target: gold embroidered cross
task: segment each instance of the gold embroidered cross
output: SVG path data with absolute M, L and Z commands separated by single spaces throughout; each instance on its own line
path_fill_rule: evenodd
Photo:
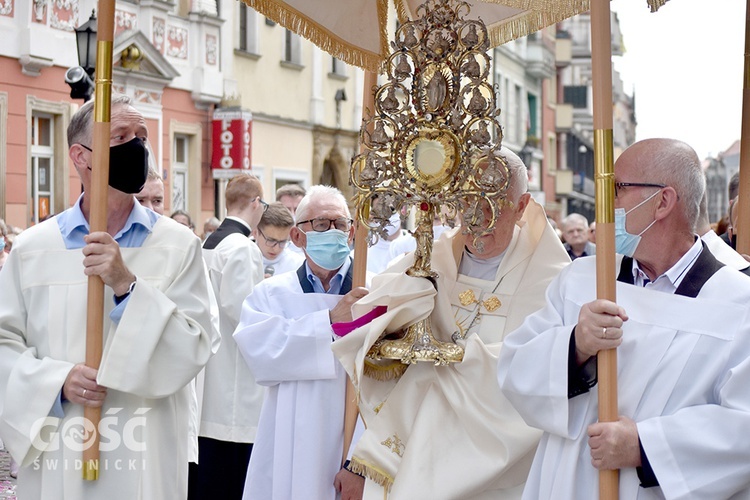
M 384 441 L 380 443 L 389 449 L 400 457 L 403 457 L 404 445 L 396 433 L 391 437 L 388 438 Z
M 479 301 L 476 297 L 472 289 L 467 289 L 459 294 L 459 298 L 460 302 L 463 306 L 467 306 L 471 304 L 476 303 L 484 307 L 488 312 L 492 312 L 501 306 L 502 302 L 494 295 L 483 301 Z

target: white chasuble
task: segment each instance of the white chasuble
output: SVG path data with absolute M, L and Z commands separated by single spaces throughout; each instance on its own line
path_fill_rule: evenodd
M 525 316 L 544 306 L 544 288 L 569 260 L 560 242 L 549 225 L 540 206 L 531 201 L 492 280 L 481 280 L 458 275 L 458 265 L 464 246 L 459 229 L 446 233 L 436 242 L 432 255 L 432 268 L 438 272 L 437 291 L 428 280 L 410 277 L 398 271 L 410 265 L 413 259 L 409 257 L 373 280 L 372 292 L 354 305 L 353 313 L 357 318 L 379 304 L 389 307 L 387 312 L 334 344 L 334 350 L 360 390 L 360 410 L 367 428 L 353 451 L 352 460 L 355 468 L 366 475 L 365 499 L 412 499 L 418 498 L 455 499 L 483 498 L 516 499 L 520 497 L 540 432 L 527 426 L 501 393 L 496 380 L 496 363 L 506 332 L 521 324 Z M 464 361 L 446 366 L 421 363 L 410 365 L 400 378 L 387 368 L 399 366 L 400 362 L 372 362 L 364 358 L 367 351 L 384 333 L 392 333 L 429 316 L 433 333 L 439 340 L 450 342 L 453 334 L 466 335 L 466 339 L 457 341 L 465 348 Z
M 193 391 L 190 383 L 212 355 L 216 338 L 211 324 L 207 283 L 198 239 L 171 220 L 162 216 L 140 248 L 120 248 L 126 265 L 139 278 L 118 325 L 108 318 L 113 305 L 113 291 L 105 286 L 103 356 L 96 381 L 109 389 L 102 410 L 99 480 L 83 482 L 81 466 L 83 444 L 77 438 L 89 436 L 81 405 L 64 402 L 62 419 L 50 414 L 71 368 L 85 359 L 87 277 L 83 273 L 81 249 L 67 250 L 54 219 L 30 228 L 20 235 L 0 276 L 0 396 L 2 403 L 0 431 L 6 446 L 21 465 L 18 481 L 19 499 L 70 499 L 145 500 L 184 499 L 187 492 L 188 433 Z
M 334 479 L 341 466 L 346 374 L 331 350 L 333 335 L 328 314 L 342 296 L 316 293 L 303 293 L 297 273 L 289 272 L 265 279 L 255 287 L 244 303 L 239 325 L 233 337 L 258 384 L 268 387 L 262 406 L 257 435 L 250 461 L 243 498 L 271 500 L 301 499 L 334 500 L 336 493 L 333 486 Z
M 620 500 L 683 499 L 750 499 L 750 351 L 750 279 L 736 271 L 723 266 L 704 284 L 696 298 L 668 294 L 618 282 L 616 293 L 617 301 L 630 318 L 623 324 L 623 342 L 617 350 L 618 413 L 635 420 L 640 440 L 660 485 L 643 489 L 634 468 L 620 470 Z M 592 466 L 586 427 L 598 420 L 598 385 L 581 395 L 568 399 L 568 347 L 582 305 L 595 299 L 595 258 L 575 260 L 548 288 L 546 307 L 528 318 L 520 328 L 508 335 L 500 359 L 498 376 L 503 391 L 528 423 L 544 431 L 524 493 L 524 499 L 577 500 L 598 497 L 598 471 Z

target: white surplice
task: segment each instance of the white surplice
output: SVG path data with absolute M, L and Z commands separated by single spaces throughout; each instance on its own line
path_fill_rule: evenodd
M 263 280 L 262 255 L 257 245 L 241 232 L 228 234 L 214 249 L 203 249 L 203 255 L 218 304 L 222 342 L 217 354 L 209 361 L 205 368 L 202 401 L 200 436 L 228 442 L 254 443 L 264 392 L 264 388 L 255 383 L 251 373 L 239 352 L 232 336 L 238 324 L 243 302 L 255 285 Z
M 187 492 L 188 438 L 193 392 L 191 381 L 206 363 L 215 348 L 216 333 L 211 324 L 207 284 L 199 239 L 169 218 L 160 217 L 141 247 L 120 249 L 126 265 L 139 278 L 118 325 L 110 321 L 113 291 L 105 286 L 103 352 L 97 382 L 109 389 L 102 410 L 99 480 L 82 481 L 80 445 L 73 438 L 85 431 L 82 406 L 67 402 L 63 403 L 64 418 L 58 419 L 50 413 L 71 368 L 85 359 L 87 278 L 84 274 L 82 249 L 66 249 L 55 218 L 33 227 L 21 233 L 0 276 L 0 391 L 1 408 L 0 431 L 6 446 L 23 467 L 18 477 L 18 496 L 25 499 L 70 499 L 147 500 L 184 499 Z
M 295 247 L 293 243 L 289 242 L 281 253 L 277 257 L 276 259 L 271 260 L 263 257 L 263 262 L 264 270 L 271 265 L 274 269 L 273 275 L 278 275 L 287 272 L 297 270 L 302 265 L 305 260 L 304 253 L 292 251 Z
M 623 343 L 618 349 L 618 412 L 636 421 L 639 437 L 660 486 L 649 488 L 640 487 L 635 468 L 620 470 L 620 500 L 683 499 L 750 499 L 750 360 L 750 279 L 734 270 L 722 266 L 702 287 L 696 299 L 617 283 L 616 300 L 630 318 L 623 325 Z M 574 500 L 598 498 L 598 471 L 592 466 L 586 427 L 597 421 L 598 387 L 568 400 L 568 351 L 570 338 L 582 305 L 596 299 L 595 258 L 577 259 L 554 280 L 547 292 L 547 305 L 507 337 L 500 357 L 498 375 L 503 391 L 528 423 L 545 431 L 534 460 L 523 498 L 531 500 Z
M 708 232 L 701 236 L 701 238 L 706 244 L 711 252 L 716 258 L 717 260 L 734 269 L 743 270 L 750 266 L 750 262 L 746 261 L 741 255 L 717 235 L 713 230 L 709 230 Z
M 388 266 L 388 264 L 392 258 L 390 256 L 390 247 L 392 242 L 382 238 L 380 238 L 376 244 L 367 248 L 367 271 L 376 274 L 383 272 Z
M 360 392 L 360 410 L 367 428 L 351 453 L 353 465 L 367 476 L 364 498 L 381 500 L 385 496 L 383 488 L 389 489 L 387 497 L 394 499 L 519 499 L 540 432 L 527 426 L 501 393 L 496 380 L 496 364 L 505 334 L 522 323 L 525 316 L 544 306 L 544 288 L 570 260 L 539 206 L 532 199 L 522 219 L 514 229 L 513 237 L 493 278 L 489 280 L 476 279 L 457 273 L 464 245 L 459 229 L 444 234 L 435 244 L 432 254 L 432 269 L 438 273 L 437 292 L 429 281 L 394 272 L 409 266 L 414 258 L 408 256 L 374 279 L 371 293 L 356 303 L 352 312 L 356 318 L 378 305 L 388 306 L 388 312 L 336 342 L 333 349 L 351 375 Z M 452 333 L 463 329 L 467 334 L 463 361 L 445 366 L 424 362 L 411 365 L 399 379 L 393 380 L 365 372 L 374 365 L 365 359 L 366 353 L 383 332 L 393 332 L 429 315 L 436 339 L 450 343 Z
M 243 498 L 269 500 L 308 499 L 325 500 L 335 498 L 334 477 L 339 470 L 343 443 L 343 423 L 346 374 L 331 350 L 333 335 L 328 313 L 342 297 L 319 293 L 303 293 L 297 273 L 289 272 L 270 277 L 258 284 L 243 305 L 240 321 L 234 338 L 258 384 L 268 387 L 262 407 L 258 432 L 251 457 Z

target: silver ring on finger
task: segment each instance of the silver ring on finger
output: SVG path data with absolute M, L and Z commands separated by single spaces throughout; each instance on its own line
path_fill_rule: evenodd
M 603 327 L 603 333 L 602 338 L 605 339 L 607 338 L 607 327 Z
M 82 398 L 86 399 L 87 388 L 86 390 L 85 388 L 83 389 Z

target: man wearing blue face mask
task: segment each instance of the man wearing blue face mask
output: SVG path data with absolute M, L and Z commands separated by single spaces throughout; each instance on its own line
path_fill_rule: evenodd
M 71 208 L 24 231 L 17 239 L 0 278 L 0 436 L 19 464 L 18 497 L 28 499 L 56 498 L 81 500 L 98 499 L 184 499 L 187 494 L 190 406 L 194 393 L 190 384 L 214 352 L 218 338 L 211 324 L 210 298 L 199 239 L 186 228 L 141 206 L 134 198 L 145 182 L 148 163 L 145 143 L 148 135 L 145 119 L 126 96 L 111 97 L 110 173 L 106 231 L 90 232 L 92 156 L 93 100 L 82 106 L 72 117 L 68 129 L 69 156 L 83 184 L 83 193 Z M 105 285 L 102 358 L 98 370 L 85 365 L 88 276 L 100 276 Z M 99 480 L 82 481 L 80 466 L 84 444 L 67 431 L 92 425 L 82 419 L 84 406 L 101 408 Z
M 250 461 L 243 499 L 281 499 L 314 498 L 318 500 L 334 499 L 338 488 L 344 499 L 360 497 L 364 479 L 340 467 L 341 451 L 343 446 L 344 408 L 346 373 L 331 351 L 331 344 L 337 340 L 330 324 L 352 321 L 351 305 L 368 292 L 363 288 L 352 288 L 349 246 L 354 234 L 351 215 L 345 199 L 339 190 L 326 186 L 313 186 L 299 203 L 296 212 L 296 223 L 289 233 L 293 243 L 304 251 L 305 261 L 297 271 L 271 276 L 258 284 L 244 302 L 240 319 L 234 338 L 258 384 L 268 387 L 261 411 L 257 435 Z
M 750 279 L 718 261 L 696 233 L 705 180 L 698 155 L 686 144 L 672 139 L 648 139 L 630 146 L 615 162 L 615 222 L 618 272 L 617 303 L 596 298 L 595 258 L 574 260 L 548 287 L 546 307 L 528 317 L 522 326 L 507 337 L 497 369 L 502 390 L 527 423 L 544 431 L 522 498 L 572 500 L 597 497 L 599 470 L 620 470 L 619 497 L 624 500 L 663 498 L 719 499 L 750 496 L 750 437 L 738 430 L 750 427 L 750 307 Z M 599 350 L 618 348 L 618 421 L 597 423 L 596 360 Z

